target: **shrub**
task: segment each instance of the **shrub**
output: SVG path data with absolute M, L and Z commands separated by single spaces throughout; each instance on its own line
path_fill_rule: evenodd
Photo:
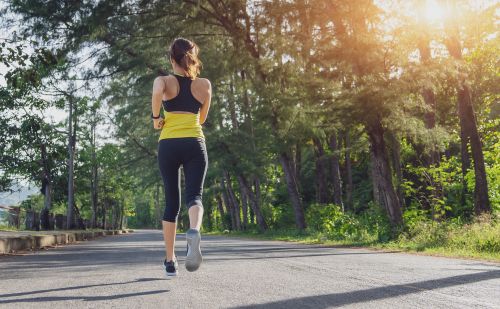
M 335 240 L 343 240 L 348 239 L 353 240 L 357 240 L 361 239 L 362 232 L 363 228 L 358 220 L 353 216 L 341 210 L 340 206 L 333 204 L 311 204 L 306 211 L 306 222 L 311 229 L 325 233 L 327 238 Z
M 447 247 L 464 250 L 471 250 L 474 252 L 479 252 L 500 253 L 500 224 L 499 219 L 488 215 L 483 215 L 475 219 L 476 220 L 471 224 L 467 224 L 451 230 L 450 233 Z

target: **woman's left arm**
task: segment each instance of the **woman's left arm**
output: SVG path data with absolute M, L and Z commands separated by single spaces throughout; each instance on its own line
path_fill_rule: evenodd
M 210 81 L 207 79 L 203 79 L 206 85 L 207 89 L 207 95 L 203 104 L 200 110 L 200 123 L 201 125 L 204 124 L 207 118 L 211 102 L 212 93 L 212 89 Z

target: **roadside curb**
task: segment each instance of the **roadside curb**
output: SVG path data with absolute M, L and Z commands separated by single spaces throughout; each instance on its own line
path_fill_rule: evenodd
M 104 236 L 125 234 L 134 232 L 134 230 L 128 229 L 122 230 L 91 231 L 87 231 L 62 233 L 51 233 L 47 230 L 47 234 L 39 235 L 13 236 L 6 236 L 0 237 L 0 255 L 5 254 L 13 253 L 18 251 L 31 250 L 35 251 L 36 250 L 54 246 L 74 243 L 78 241 L 91 240 Z

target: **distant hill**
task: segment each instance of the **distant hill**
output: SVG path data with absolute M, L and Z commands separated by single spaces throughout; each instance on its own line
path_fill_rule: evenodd
M 39 187 L 29 186 L 19 185 L 21 186 L 14 186 L 10 189 L 16 191 L 12 193 L 8 192 L 0 192 L 0 205 L 9 206 L 14 206 L 19 205 L 22 201 L 27 199 L 30 195 L 40 193 Z

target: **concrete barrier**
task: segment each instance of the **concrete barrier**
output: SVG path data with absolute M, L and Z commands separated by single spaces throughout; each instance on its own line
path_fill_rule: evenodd
M 118 235 L 133 232 L 133 230 L 126 229 L 128 230 L 117 230 L 95 231 L 87 231 L 38 235 L 18 236 L 14 236 L 0 237 L 0 254 L 7 254 L 13 252 L 27 250 L 33 250 L 60 245 L 73 243 L 77 241 L 91 240 L 101 236 L 112 235 Z
M 56 235 L 34 235 L 36 236 L 32 236 L 34 240 L 34 248 L 43 248 L 57 245 L 57 240 Z
M 34 247 L 33 244 L 33 238 L 29 236 L 21 236 L 19 237 L 12 237 L 2 238 L 0 241 L 0 253 L 7 253 L 15 251 L 26 250 L 30 250 Z
M 56 240 L 56 244 L 65 244 L 67 243 L 67 239 L 66 234 L 59 234 L 55 235 Z
M 9 252 L 7 242 L 8 242 L 7 238 L 0 238 L 0 254 L 3 254 Z
M 76 237 L 75 233 L 66 233 L 67 241 L 67 243 L 72 243 L 76 241 Z

